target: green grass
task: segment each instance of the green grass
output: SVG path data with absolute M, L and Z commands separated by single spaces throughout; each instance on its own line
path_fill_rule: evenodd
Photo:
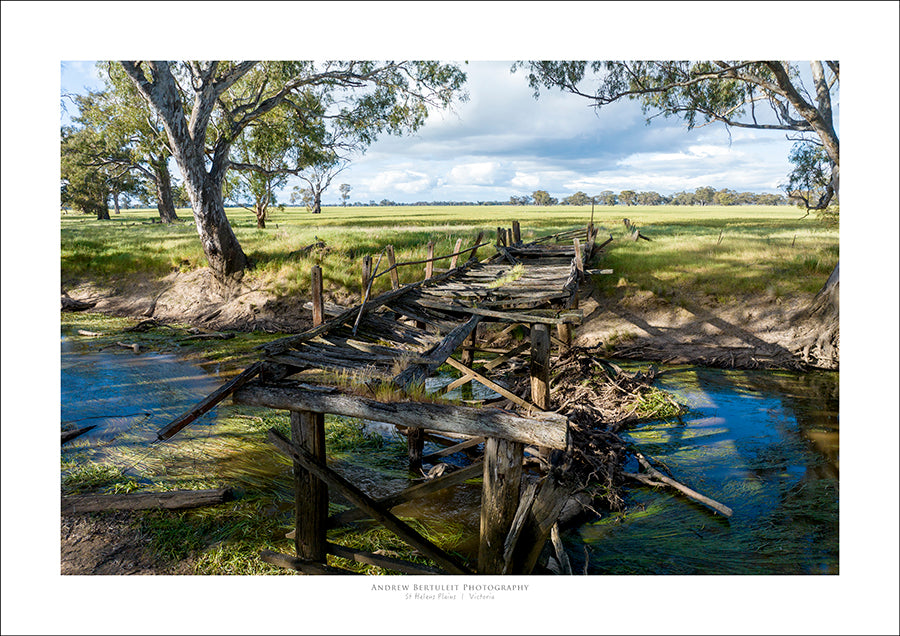
M 777 297 L 813 293 L 821 287 L 839 257 L 838 230 L 787 206 L 614 206 L 596 206 L 593 223 L 601 228 L 599 239 L 614 235 L 601 266 L 614 269 L 616 275 L 597 277 L 601 288 L 622 285 L 657 292 L 676 286 L 681 291 L 726 302 L 748 294 L 765 294 Z M 375 262 L 386 245 L 394 245 L 398 261 L 424 260 L 428 241 L 435 241 L 435 255 L 451 254 L 457 238 L 463 238 L 463 247 L 471 245 L 479 231 L 485 231 L 485 240 L 494 242 L 497 226 L 509 227 L 514 219 L 521 222 L 523 241 L 589 223 L 591 206 L 403 206 L 395 207 L 327 207 L 317 216 L 297 207 L 273 212 L 265 230 L 257 229 L 253 213 L 235 208 L 227 212 L 238 239 L 255 267 L 250 274 L 251 283 L 276 295 L 309 294 L 309 270 L 313 264 L 322 266 L 326 291 L 360 294 L 362 256 L 371 254 Z M 189 271 L 206 265 L 189 210 L 178 210 L 183 222 L 168 226 L 152 222 L 158 216 L 154 210 L 129 210 L 107 222 L 74 214 L 61 215 L 61 266 L 63 283 L 88 280 L 107 282 L 140 277 L 161 278 L 174 271 Z M 626 240 L 622 218 L 630 218 L 652 242 Z M 424 265 L 400 267 L 401 283 L 422 279 Z M 300 255 L 297 251 L 319 240 L 326 242 L 327 250 Z M 373 294 L 390 289 L 389 276 L 377 278 Z M 495 251 L 488 245 L 478 253 L 483 258 Z M 436 263 L 437 270 L 449 267 L 449 259 Z M 378 270 L 388 266 L 384 257 Z

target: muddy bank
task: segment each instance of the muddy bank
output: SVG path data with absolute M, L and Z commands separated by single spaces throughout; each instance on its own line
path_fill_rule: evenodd
M 592 348 L 602 344 L 608 356 L 664 363 L 743 369 L 764 368 L 804 369 L 809 368 L 837 369 L 837 360 L 803 360 L 797 344 L 817 326 L 814 320 L 798 320 L 799 312 L 810 304 L 812 297 L 779 298 L 766 294 L 743 297 L 725 303 L 671 291 L 663 297 L 652 292 L 620 287 L 602 293 L 590 284 L 584 284 L 580 294 L 585 321 L 576 331 L 576 345 Z M 124 281 L 119 284 L 100 285 L 90 282 L 73 283 L 63 289 L 64 299 L 86 304 L 93 311 L 115 315 L 184 323 L 215 330 L 262 331 L 273 333 L 297 333 L 311 326 L 311 312 L 304 308 L 307 297 L 277 297 L 255 285 L 251 277 L 238 289 L 222 293 L 207 267 L 188 273 L 176 272 L 159 281 Z M 348 306 L 358 301 L 352 293 L 327 294 L 326 301 Z

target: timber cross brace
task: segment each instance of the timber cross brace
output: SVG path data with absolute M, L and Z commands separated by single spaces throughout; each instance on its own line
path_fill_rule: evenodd
M 365 259 L 360 290 L 361 304 L 350 309 L 326 307 L 322 299 L 322 271 L 314 266 L 312 273 L 313 328 L 262 346 L 262 360 L 159 433 L 164 440 L 230 393 L 235 403 L 287 410 L 291 415 L 291 440 L 271 429 L 268 440 L 294 463 L 296 508 L 294 537 L 297 557 L 264 552 L 265 561 L 308 573 L 346 573 L 326 565 L 327 553 L 405 573 L 473 573 L 471 568 L 424 538 L 390 512 L 396 505 L 479 476 L 483 477 L 477 574 L 524 574 L 532 571 L 569 492 L 556 469 L 523 488 L 523 465 L 526 446 L 546 460 L 553 451 L 566 451 L 570 447 L 568 418 L 550 411 L 549 362 L 552 343 L 564 349 L 571 345 L 572 326 L 581 323 L 577 292 L 595 248 L 597 232 L 593 225 L 522 243 L 518 221 L 509 229 L 497 228 L 496 254 L 480 262 L 477 257 L 484 233 L 465 251 L 459 239 L 452 254 L 436 256 L 430 243 L 427 260 L 396 264 L 392 247 L 385 248 L 386 266 L 378 272 L 382 260 Z M 407 435 L 411 470 L 421 471 L 422 465 L 463 449 L 484 445 L 483 460 L 376 501 L 326 466 L 324 414 L 334 414 L 395 425 Z M 328 525 L 361 517 L 372 517 L 437 565 L 433 568 L 337 546 L 326 541 Z M 518 395 L 487 375 L 504 363 L 530 352 L 530 400 Z M 530 340 L 506 350 L 479 348 L 479 325 L 505 322 L 508 330 L 523 324 Z M 476 381 L 500 395 L 499 401 L 477 406 L 436 402 L 434 396 L 459 387 L 469 388 Z M 427 380 L 445 363 L 459 371 L 463 377 L 426 395 Z M 423 456 L 424 438 L 434 432 L 456 437 L 456 443 L 445 451 Z M 328 517 L 328 489 L 337 490 L 359 510 Z M 396 272 L 400 266 L 425 264 L 423 280 L 401 286 Z M 391 289 L 375 296 L 371 293 L 375 278 L 390 273 Z M 475 353 L 499 354 L 475 368 Z M 436 272 L 434 264 L 449 258 L 449 270 Z

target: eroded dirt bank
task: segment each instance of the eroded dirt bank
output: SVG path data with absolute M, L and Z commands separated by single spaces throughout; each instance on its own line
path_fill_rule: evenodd
M 584 284 L 580 294 L 585 321 L 576 331 L 576 344 L 588 347 L 604 345 L 609 356 L 659 362 L 734 368 L 838 368 L 837 355 L 832 360 L 802 359 L 797 344 L 817 327 L 815 319 L 798 319 L 799 312 L 810 304 L 812 297 L 780 298 L 765 294 L 736 298 L 726 303 L 672 291 L 664 297 L 645 290 L 617 287 L 600 293 L 592 284 Z M 129 282 L 103 286 L 92 283 L 75 284 L 64 289 L 64 295 L 73 300 L 90 304 L 92 311 L 117 315 L 185 323 L 208 329 L 296 333 L 311 326 L 311 312 L 304 308 L 307 298 L 277 298 L 253 286 L 252 280 L 227 293 L 220 292 L 209 270 L 205 268 L 187 273 L 176 272 L 159 281 Z M 326 296 L 326 301 L 348 306 L 357 301 L 355 296 L 346 294 Z

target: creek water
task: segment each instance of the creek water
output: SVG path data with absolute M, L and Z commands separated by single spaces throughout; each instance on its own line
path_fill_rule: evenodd
M 839 549 L 838 496 L 839 454 L 838 373 L 733 372 L 689 367 L 664 369 L 657 383 L 692 410 L 679 420 L 641 424 L 623 434 L 680 482 L 734 509 L 729 520 L 672 491 L 635 485 L 627 490 L 625 513 L 603 513 L 599 520 L 568 529 L 562 534 L 575 571 L 597 574 L 837 574 Z M 126 443 L 139 447 L 154 441 L 156 431 L 221 385 L 224 378 L 215 368 L 204 368 L 171 354 L 135 353 L 124 348 L 96 350 L 87 339 L 63 334 L 61 341 L 61 422 L 64 430 L 96 424 L 96 428 L 72 444 L 93 459 L 102 459 L 105 446 Z M 480 484 L 470 482 L 394 510 L 401 516 L 415 517 L 437 526 L 453 524 L 464 538 L 455 549 L 470 556 L 477 554 Z M 365 457 L 350 454 L 336 459 L 335 468 L 376 497 L 415 483 L 405 471 L 367 465 Z M 247 471 L 285 471 L 285 463 L 273 462 L 265 470 L 255 453 L 247 453 Z M 215 409 L 189 428 L 215 429 Z M 231 471 L 240 471 L 240 458 L 234 455 Z M 427 444 L 426 453 L 439 448 Z
M 732 372 L 700 368 L 665 369 L 656 384 L 692 409 L 681 421 L 647 423 L 633 428 L 624 435 L 686 485 L 734 509 L 733 517 L 725 518 L 673 491 L 640 486 L 628 491 L 625 514 L 612 513 L 564 534 L 575 570 L 601 574 L 837 574 L 839 570 L 839 374 L 824 372 L 801 374 L 770 371 Z M 628 469 L 638 472 L 637 462 Z

